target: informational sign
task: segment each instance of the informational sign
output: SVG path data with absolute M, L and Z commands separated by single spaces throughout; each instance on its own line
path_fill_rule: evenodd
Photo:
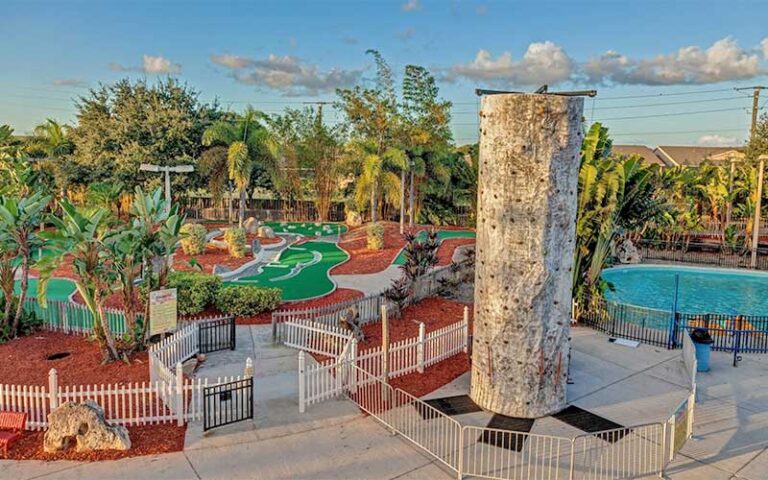
M 150 292 L 149 300 L 150 304 L 149 312 L 150 320 L 150 335 L 155 335 L 171 331 L 175 331 L 177 326 L 177 289 L 172 289 L 160 290 Z

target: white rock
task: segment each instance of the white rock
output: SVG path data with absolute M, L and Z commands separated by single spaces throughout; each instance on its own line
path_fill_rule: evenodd
M 106 422 L 103 410 L 99 405 L 91 400 L 87 400 L 83 403 L 67 402 L 58 407 L 48 415 L 48 422 L 49 426 L 44 437 L 44 451 L 49 452 L 55 452 L 67 448 L 70 438 L 76 438 L 76 451 L 111 450 L 127 450 L 131 448 L 131 441 L 126 428 L 122 426 L 111 426 Z

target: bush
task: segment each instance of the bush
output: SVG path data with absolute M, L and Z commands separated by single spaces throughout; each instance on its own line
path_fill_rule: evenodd
M 278 288 L 264 288 L 248 285 L 235 285 L 222 288 L 219 292 L 216 299 L 216 308 L 223 313 L 239 316 L 251 316 L 266 311 L 273 310 L 278 307 L 281 302 L 282 291 Z
M 207 306 L 214 304 L 222 284 L 221 278 L 215 275 L 196 272 L 189 272 L 177 271 L 169 274 L 168 279 L 168 288 L 177 288 L 177 298 L 178 312 L 183 315 L 194 315 L 199 313 L 204 310 Z
M 43 325 L 43 321 L 36 316 L 34 312 L 23 310 L 20 320 L 19 327 L 18 336 L 25 336 L 30 334 Z M 11 326 L 18 302 L 18 298 L 14 296 L 11 307 L 11 318 L 9 318 L 7 324 L 0 326 L 0 344 L 12 339 L 11 330 Z M 5 298 L 0 296 L 0 319 L 5 306 Z
M 185 254 L 192 256 L 204 253 L 206 246 L 206 237 L 207 231 L 205 227 L 199 224 L 189 223 L 182 226 L 180 231 L 182 235 L 181 246 Z
M 366 231 L 367 235 L 367 246 L 369 250 L 382 250 L 384 247 L 384 227 L 379 223 L 373 223 L 368 226 Z
M 229 228 L 225 230 L 224 237 L 225 241 L 228 243 L 229 253 L 233 258 L 244 258 L 246 251 L 246 231 L 242 228 Z

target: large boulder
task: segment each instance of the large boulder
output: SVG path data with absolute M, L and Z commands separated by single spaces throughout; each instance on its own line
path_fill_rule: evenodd
M 262 226 L 258 228 L 257 232 L 257 236 L 264 238 L 269 238 L 267 239 L 275 238 L 275 234 L 272 228 L 267 226 Z
M 122 426 L 112 426 L 108 424 L 105 418 L 103 409 L 96 403 L 88 399 L 84 403 L 66 402 L 51 412 L 48 416 L 48 428 L 44 437 L 44 451 L 51 453 L 68 448 L 71 437 L 76 439 L 76 451 L 113 450 L 127 450 L 131 448 L 131 441 L 126 428 Z
M 346 219 L 345 221 L 348 226 L 353 227 L 360 227 L 363 223 L 363 219 L 359 212 L 351 211 L 351 210 L 346 212 Z
M 251 234 L 256 234 L 259 228 L 259 223 L 257 219 L 253 217 L 249 217 L 244 221 L 243 227 L 246 231 L 246 233 Z
M 625 238 L 618 246 L 616 252 L 616 256 L 620 264 L 637 264 L 641 262 L 641 256 L 638 250 L 631 240 Z

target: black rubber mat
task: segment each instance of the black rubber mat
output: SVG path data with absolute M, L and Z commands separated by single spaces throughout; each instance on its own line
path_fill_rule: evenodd
M 603 432 L 607 430 L 615 430 L 608 433 L 597 434 L 598 437 L 609 442 L 613 443 L 621 439 L 628 434 L 630 430 L 619 424 L 588 411 L 572 405 L 552 416 L 552 417 L 587 433 Z
M 490 429 L 502 430 L 521 433 L 520 435 L 508 434 L 502 432 L 490 431 L 484 431 L 478 439 L 478 442 L 489 444 L 497 447 L 520 452 L 523 448 L 528 437 L 525 433 L 529 433 L 534 425 L 535 420 L 533 419 L 511 417 L 499 414 L 494 414 L 487 426 Z
M 424 402 L 444 414 L 451 416 L 477 412 L 482 411 L 482 409 L 473 402 L 468 395 L 462 395 L 458 396 L 446 397 L 427 400 Z M 421 413 L 424 418 L 432 418 L 435 416 L 434 412 L 430 413 L 423 411 Z

